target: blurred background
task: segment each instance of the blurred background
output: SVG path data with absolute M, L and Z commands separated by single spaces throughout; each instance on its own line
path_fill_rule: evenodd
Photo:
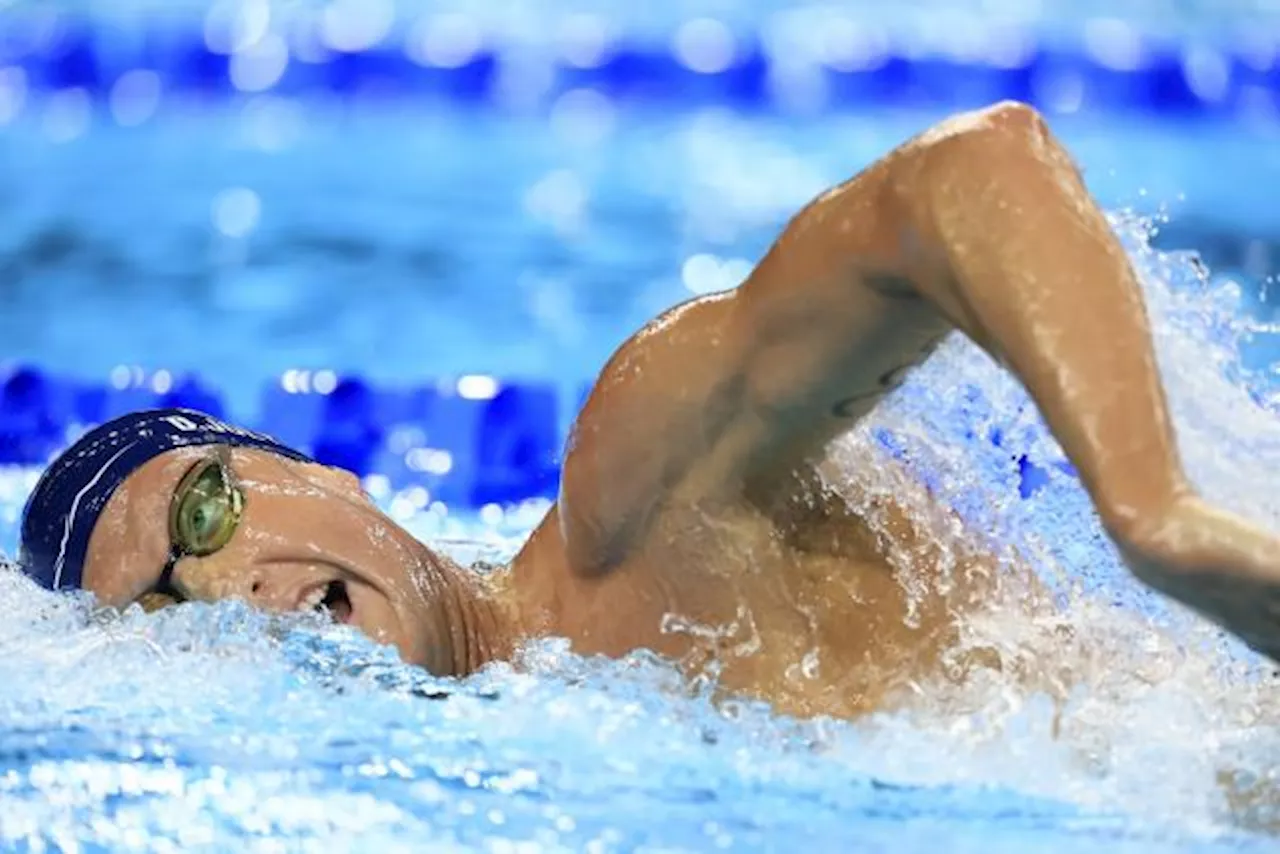
M 264 429 L 361 473 L 374 494 L 399 499 L 407 512 L 434 505 L 480 507 L 551 495 L 566 427 L 602 361 L 637 326 L 680 299 L 737 284 L 797 207 L 948 113 L 1012 97 L 1036 104 L 1076 155 L 1092 189 L 1108 208 L 1155 217 L 1158 247 L 1196 249 L 1214 277 L 1235 280 L 1261 331 L 1248 350 L 1251 367 L 1265 371 L 1277 354 L 1265 330 L 1273 312 L 1268 286 L 1280 257 L 1280 64 L 1280 5 L 1270 0 L 1153 0 L 1110 3 L 1048 0 L 787 3 L 770 0 L 634 3 L 311 0 L 0 0 L 0 464 L 37 467 L 85 426 L 144 405 L 194 405 Z
M 253 612 L 236 601 L 107 616 L 82 597 L 47 594 L 5 568 L 26 496 L 49 457 L 90 425 L 142 406 L 191 405 L 264 430 L 356 472 L 393 518 L 462 565 L 510 560 L 554 493 L 565 432 L 597 370 L 623 338 L 671 304 L 740 282 L 796 208 L 947 114 L 1011 97 L 1035 103 L 1080 161 L 1091 189 L 1116 217 L 1148 216 L 1157 247 L 1199 252 L 1209 286 L 1186 257 L 1148 253 L 1131 221 L 1118 223 L 1147 286 L 1187 466 L 1209 496 L 1275 524 L 1280 508 L 1268 471 L 1280 457 L 1273 276 L 1280 259 L 1280 0 L 898 0 L 784 3 L 779 0 L 0 0 L 0 604 L 0 849 L 24 851 L 1050 851 L 1276 851 L 1276 680 L 1221 649 L 1218 633 L 1136 588 L 1030 403 L 994 365 L 958 340 L 943 347 L 843 450 L 856 454 L 874 441 L 901 458 L 999 555 L 1028 559 L 1064 606 L 1044 619 L 1002 606 L 964 621 L 956 686 L 924 683 L 919 704 L 854 723 L 793 720 L 745 698 L 720 697 L 713 658 L 686 684 L 673 665 L 641 650 L 618 663 L 575 655 L 557 638 L 531 643 L 512 669 L 496 665 L 465 681 L 438 680 L 341 627 Z M 749 651 L 760 643 L 749 612 L 721 628 L 669 613 L 662 629 Z M 1241 311 L 1254 319 L 1245 381 L 1234 373 Z M 820 673 L 816 648 L 798 663 L 805 679 Z M 1061 702 L 1031 687 L 1071 683 Z

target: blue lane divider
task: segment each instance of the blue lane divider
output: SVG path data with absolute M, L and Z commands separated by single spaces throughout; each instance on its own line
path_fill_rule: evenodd
M 319 433 L 326 409 L 325 395 L 311 392 L 309 388 L 300 389 L 287 379 L 280 382 L 273 382 L 265 386 L 260 397 L 260 417 L 256 428 L 293 447 L 311 449 Z
M 331 373 L 292 371 L 262 388 L 259 419 L 249 425 L 313 455 L 321 462 L 345 468 L 361 476 L 380 476 L 394 492 L 420 486 L 432 500 L 459 507 L 509 504 L 532 498 L 556 496 L 563 437 L 560 430 L 557 388 L 547 383 L 503 382 L 480 376 L 396 388 L 382 387 L 360 377 L 339 377 Z M 85 428 L 135 409 L 176 406 L 195 408 L 224 418 L 226 414 L 220 394 L 195 376 L 123 370 L 104 383 L 84 383 L 51 375 L 29 365 L 0 369 L 0 464 L 41 466 Z M 1005 436 L 999 427 L 977 438 L 1016 467 L 1021 497 L 1031 497 L 1050 482 L 1054 469 L 1075 475 L 1067 461 L 1030 462 L 1019 437 Z M 895 457 L 906 453 L 906 447 L 891 431 L 881 429 L 875 437 Z M 586 389 L 574 389 L 577 406 L 585 402 Z
M 828 106 L 884 104 L 959 108 L 1011 97 L 1058 110 L 1107 109 L 1209 114 L 1244 106 L 1257 109 L 1259 93 L 1280 93 L 1280 62 L 1260 60 L 1241 46 L 1159 42 L 1131 29 L 1113 35 L 1112 55 L 1083 38 L 1044 45 L 1027 33 L 1028 46 L 1014 57 L 999 54 L 1002 48 L 993 40 L 991 55 L 960 58 L 907 43 L 891 44 L 884 55 L 866 56 L 849 68 L 783 49 L 771 54 L 758 35 L 728 34 L 732 47 L 723 61 L 699 64 L 667 43 L 624 39 L 611 44 L 593 64 L 567 62 L 553 47 L 537 58 L 549 71 L 542 96 L 546 100 L 573 89 L 590 88 L 618 99 L 768 108 L 787 101 L 787 86 L 777 84 L 801 63 L 806 77 L 819 82 Z M 37 92 L 75 88 L 106 97 L 124 73 L 143 68 L 158 73 L 164 90 L 238 95 L 233 56 L 210 49 L 202 23 L 195 20 L 153 28 L 121 28 L 62 12 L 52 28 L 45 16 L 12 11 L 0 14 L 0 65 L 23 68 L 28 86 Z M 239 84 L 283 95 L 424 96 L 479 103 L 501 97 L 510 56 L 480 40 L 467 52 L 441 65 L 413 55 L 400 28 L 365 50 L 325 49 L 310 62 L 291 55 L 267 83 Z
M 510 503 L 533 497 L 553 497 L 557 486 L 560 444 L 558 400 L 554 386 L 529 382 L 501 384 L 486 377 L 473 377 L 454 383 L 440 383 L 405 389 L 379 389 L 358 378 L 342 378 L 332 387 L 299 388 L 295 380 L 288 389 L 276 383 L 264 390 L 262 429 L 311 451 L 320 462 L 345 468 L 361 475 L 381 474 L 394 489 L 422 485 L 434 500 L 467 507 Z
M 61 401 L 54 400 L 54 389 L 44 375 L 34 369 L 22 367 L 9 373 L 0 385 L 0 464 L 22 464 L 46 459 L 63 441 L 64 423 L 61 418 L 66 412 Z
M 506 503 L 524 495 L 552 497 L 556 494 L 559 477 L 558 401 L 553 387 L 527 384 L 503 387 L 488 403 L 474 444 L 478 473 L 471 499 L 472 504 Z
M 314 437 L 308 449 L 319 462 L 339 467 L 363 476 L 374 472 L 374 458 L 385 438 L 385 429 L 376 418 L 374 390 L 360 379 L 346 378 L 339 382 L 331 393 L 323 396 L 323 403 Z
M 115 383 L 104 385 L 82 384 L 75 393 L 77 422 L 88 424 L 96 424 L 133 411 L 151 408 L 183 407 L 200 410 L 216 417 L 225 417 L 225 408 L 219 393 L 204 384 L 197 376 L 185 375 L 174 378 L 165 373 L 163 381 Z
M 501 383 L 489 377 L 472 377 L 405 388 L 382 388 L 362 378 L 294 371 L 264 387 L 260 398 L 261 417 L 251 425 L 313 455 L 321 462 L 347 469 L 362 476 L 379 475 L 395 490 L 423 486 L 432 500 L 465 507 L 515 503 L 529 498 L 554 497 L 558 483 L 561 440 L 557 390 L 548 383 Z M 136 409 L 183 406 L 226 417 L 221 395 L 195 376 L 124 370 L 103 383 L 83 383 L 52 375 L 27 365 L 0 370 L 0 464 L 41 466 L 85 428 Z

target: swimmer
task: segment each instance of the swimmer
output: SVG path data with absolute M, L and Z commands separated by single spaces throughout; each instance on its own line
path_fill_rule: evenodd
M 1190 486 L 1178 455 L 1135 272 L 1068 155 L 1033 108 L 1005 102 L 943 121 L 800 210 L 742 286 L 679 304 L 623 343 L 604 368 L 567 442 L 558 500 L 510 564 L 484 575 L 462 568 L 419 542 L 374 508 L 352 474 L 320 465 L 270 439 L 185 410 L 133 414 L 93 430 L 49 466 L 24 511 L 20 563 L 27 574 L 50 589 L 83 588 L 113 607 L 238 598 L 268 611 L 323 610 L 438 675 L 463 675 L 513 654 L 525 638 L 562 635 L 579 653 L 616 656 L 644 647 L 688 665 L 716 656 L 722 689 L 757 696 L 793 713 L 855 715 L 886 704 L 905 680 L 927 677 L 963 609 L 983 607 L 996 560 L 979 554 L 914 605 L 887 555 L 907 552 L 926 574 L 948 545 L 914 528 L 892 498 L 849 499 L 823 487 L 822 467 L 834 440 L 851 429 L 951 330 L 961 331 L 1022 381 L 1078 472 L 1105 530 L 1136 577 L 1226 628 L 1266 655 L 1280 657 L 1280 539 L 1203 501 Z M 820 666 L 795 675 L 805 653 L 816 652 Z

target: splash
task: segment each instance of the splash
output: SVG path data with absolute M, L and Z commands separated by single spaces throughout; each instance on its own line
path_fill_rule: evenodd
M 866 739 L 851 760 L 864 768 L 868 754 L 886 757 L 904 780 L 993 782 L 1091 807 L 1118 806 L 1128 813 L 1186 827 L 1225 824 L 1280 830 L 1280 789 L 1273 769 L 1280 749 L 1276 707 L 1280 693 L 1268 667 L 1214 627 L 1148 591 L 1131 578 L 1107 539 L 1085 493 L 1023 389 L 971 344 L 956 335 L 861 429 L 839 444 L 835 458 L 847 461 L 834 485 L 854 495 L 915 495 L 911 516 L 953 545 L 939 567 L 942 581 L 967 550 L 995 552 L 1005 564 L 1029 563 L 1053 596 L 1048 608 L 1019 583 L 1002 584 L 990 608 L 958 619 L 961 637 L 944 661 L 943 675 L 914 687 L 914 696 L 902 711 L 880 716 L 858 729 Z M 1260 382 L 1241 367 L 1240 346 L 1256 328 L 1241 313 L 1238 286 L 1213 282 L 1193 253 L 1161 253 L 1150 246 L 1155 223 L 1123 215 L 1112 220 L 1142 280 L 1181 451 L 1192 480 L 1205 496 L 1271 529 L 1280 528 L 1280 501 L 1269 479 L 1280 467 L 1280 422 Z M 936 512 L 916 481 L 963 517 L 963 532 Z M 883 455 L 885 443 L 906 468 L 858 465 L 848 461 Z M 904 585 L 918 596 L 938 579 L 899 569 Z M 1018 498 L 1027 467 L 1045 473 L 1045 480 L 1029 498 Z
M 0 845 L 132 847 L 289 843 L 327 850 L 355 845 L 475 849 L 530 844 L 553 850 L 770 846 L 771 840 L 842 848 L 853 826 L 867 846 L 902 847 L 943 833 L 960 850 L 1091 849 L 1099 843 L 1137 850 L 1164 841 L 1211 840 L 1244 848 L 1278 826 L 1276 694 L 1265 668 L 1219 632 L 1132 582 L 1106 540 L 1079 485 L 1020 387 L 958 336 L 949 341 L 860 429 L 835 447 L 836 488 L 903 495 L 920 480 L 964 521 L 937 578 L 904 577 L 907 586 L 941 583 L 968 548 L 1031 564 L 1052 596 L 1048 607 L 1027 607 L 1024 588 L 1003 586 L 991 608 L 965 618 L 947 663 L 966 677 L 917 683 L 909 703 L 858 722 L 789 719 L 748 698 L 718 699 L 712 679 L 687 683 L 674 665 L 642 651 L 617 661 L 574 656 L 562 640 L 544 640 L 464 681 L 438 679 L 398 661 L 393 651 L 311 615 L 266 616 L 236 603 L 188 604 L 157 614 L 100 612 L 86 596 L 54 596 L 0 567 L 0 600 L 9 604 L 0 634 Z M 1280 426 L 1262 381 L 1240 368 L 1239 346 L 1249 332 L 1232 286 L 1211 282 L 1193 256 L 1151 250 L 1147 221 L 1116 220 L 1144 283 L 1183 453 L 1195 482 L 1215 500 L 1274 527 L 1280 511 L 1264 477 L 1280 463 Z M 429 528 L 438 544 L 462 560 L 501 561 L 518 548 L 518 538 L 476 543 L 462 530 Z M 1049 474 L 1033 496 L 1019 498 L 1022 460 Z M 911 506 L 921 526 L 954 525 L 922 500 Z M 888 447 L 907 468 L 852 465 Z

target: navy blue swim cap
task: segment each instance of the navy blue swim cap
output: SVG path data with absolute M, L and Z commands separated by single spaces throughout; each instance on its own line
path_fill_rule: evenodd
M 38 482 L 24 509 L 18 564 L 27 575 L 49 590 L 80 588 L 84 563 L 94 525 L 113 493 L 131 473 L 156 456 L 176 448 L 216 444 L 252 448 L 272 452 L 291 459 L 309 462 L 311 458 L 264 435 L 233 426 L 199 412 L 185 409 L 161 409 L 128 414 L 92 429 L 52 462 Z

